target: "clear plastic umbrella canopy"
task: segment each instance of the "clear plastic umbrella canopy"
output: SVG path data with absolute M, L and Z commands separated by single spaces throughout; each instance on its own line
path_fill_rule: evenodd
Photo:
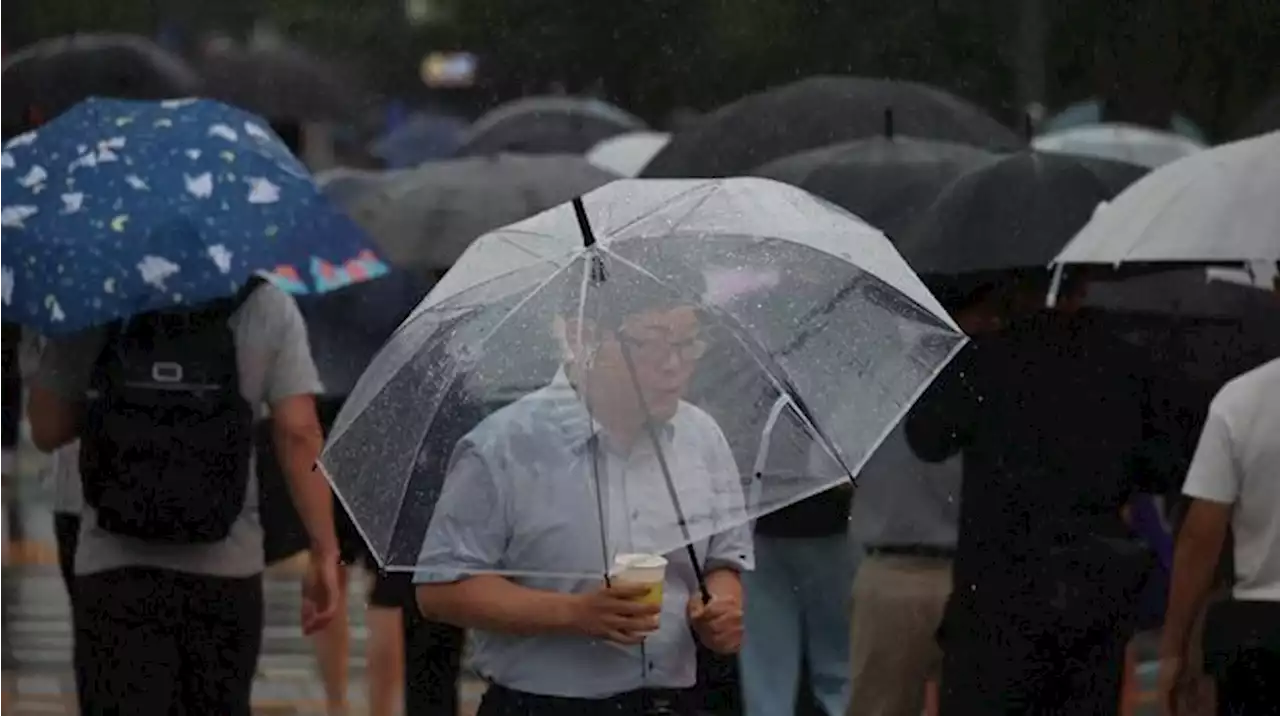
M 398 330 L 362 376 L 335 425 L 320 463 L 381 564 L 392 570 L 598 578 L 619 552 L 671 553 L 847 481 L 966 339 L 881 233 L 835 206 L 793 187 L 763 179 L 724 180 L 624 180 L 478 239 Z M 538 556 L 539 545 L 562 543 L 569 534 L 576 548 Z M 481 546 L 477 534 L 497 529 L 503 549 Z

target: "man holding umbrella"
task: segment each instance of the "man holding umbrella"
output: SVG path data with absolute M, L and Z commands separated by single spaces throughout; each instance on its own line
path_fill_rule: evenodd
M 690 713 L 686 690 L 695 684 L 696 651 L 690 628 L 704 644 L 723 654 L 737 651 L 742 637 L 741 571 L 752 566 L 749 530 L 741 526 L 697 544 L 693 561 L 682 552 L 670 554 L 660 604 L 641 601 L 648 587 L 543 578 L 514 579 L 480 572 L 552 569 L 568 555 L 599 549 L 600 528 L 586 519 L 570 530 L 556 514 L 537 515 L 540 506 L 575 504 L 584 484 L 563 477 L 581 472 L 583 456 L 593 454 L 601 476 L 626 476 L 609 490 L 662 500 L 660 460 L 688 473 L 699 465 L 720 496 L 740 494 L 734 458 L 718 426 L 705 412 L 681 400 L 705 347 L 697 311 L 678 296 L 659 297 L 651 290 L 619 288 L 626 276 L 612 275 L 609 314 L 587 324 L 578 318 L 578 300 L 566 301 L 561 334 L 566 337 L 563 367 L 549 385 L 494 414 L 459 443 L 419 561 L 419 575 L 418 602 L 427 616 L 480 631 L 474 662 L 491 684 L 478 713 L 488 716 L 594 713 L 608 707 L 625 714 Z M 609 530 L 643 531 L 641 514 L 669 507 L 632 502 L 631 525 L 612 525 Z M 562 527 L 530 541 L 529 526 L 544 521 L 559 521 Z M 561 496 L 525 491 L 547 480 Z M 645 434 L 651 420 L 660 434 L 661 450 Z M 710 506 L 691 505 L 689 511 L 704 514 Z M 588 429 L 593 423 L 602 431 L 594 438 Z

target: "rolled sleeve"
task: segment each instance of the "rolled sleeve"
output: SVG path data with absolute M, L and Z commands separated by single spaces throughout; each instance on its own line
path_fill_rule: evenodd
M 1235 460 L 1230 425 L 1216 405 L 1211 407 L 1209 415 L 1202 432 L 1183 487 L 1184 494 L 1190 497 L 1222 504 L 1234 504 L 1238 498 L 1240 490 L 1240 473 Z
M 462 445 L 446 476 L 440 497 L 433 510 L 419 557 L 415 577 L 415 583 L 435 583 L 455 581 L 477 572 L 491 572 L 500 568 L 509 538 L 509 527 L 503 494 L 482 457 L 472 445 Z

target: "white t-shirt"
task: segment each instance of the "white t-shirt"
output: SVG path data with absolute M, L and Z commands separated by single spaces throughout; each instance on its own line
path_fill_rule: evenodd
M 1184 486 L 1184 494 L 1191 497 L 1234 506 L 1232 520 L 1236 580 L 1233 592 L 1236 599 L 1247 600 L 1280 601 L 1280 358 L 1229 381 L 1214 399 Z

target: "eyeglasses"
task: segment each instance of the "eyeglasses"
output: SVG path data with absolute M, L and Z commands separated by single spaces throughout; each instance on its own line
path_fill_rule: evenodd
M 701 358 L 707 351 L 707 341 L 697 337 L 674 342 L 662 338 L 648 339 L 641 339 L 619 332 L 618 337 L 636 360 L 652 364 L 665 364 L 674 354 L 683 363 L 691 363 Z

